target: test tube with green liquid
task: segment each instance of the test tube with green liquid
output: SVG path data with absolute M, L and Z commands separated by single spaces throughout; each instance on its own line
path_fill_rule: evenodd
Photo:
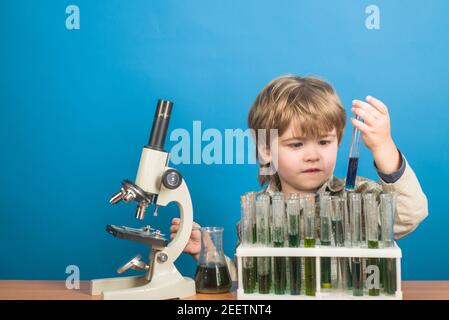
M 242 237 L 242 244 L 245 246 L 253 246 L 253 232 L 252 209 L 252 202 L 247 195 L 241 196 L 241 216 L 240 225 Z M 256 285 L 256 278 L 254 262 L 254 257 L 243 257 L 242 259 L 243 269 L 242 267 L 243 288 L 245 293 L 254 293 Z
M 287 200 L 287 209 L 288 231 L 288 239 L 289 247 L 300 247 L 300 239 L 299 235 L 300 227 L 300 197 L 294 193 L 290 194 Z M 290 277 L 290 293 L 293 295 L 299 295 L 301 291 L 301 257 L 289 257 Z
M 304 247 L 309 248 L 315 247 L 315 194 L 303 194 L 304 202 L 303 200 L 304 228 L 305 236 L 304 243 Z M 304 257 L 305 265 L 305 294 L 308 296 L 315 296 L 316 292 L 316 259 L 313 257 Z
M 380 205 L 381 227 L 381 235 L 382 243 L 384 248 L 390 248 L 394 247 L 394 223 L 396 207 L 396 194 L 393 192 L 386 193 L 382 193 L 380 196 Z M 396 291 L 396 259 L 382 259 L 383 263 L 383 269 L 382 267 L 383 277 L 383 293 L 390 295 L 394 295 Z
M 320 246 L 330 246 L 332 238 L 331 212 L 331 206 L 330 197 L 328 193 L 326 194 L 319 194 L 320 218 Z M 321 271 L 321 288 L 325 289 L 329 289 L 332 287 L 331 274 L 331 257 L 320 257 Z
M 361 247 L 361 195 L 358 193 L 348 192 L 349 211 L 350 215 L 351 247 Z M 352 271 L 353 296 L 363 296 L 363 270 L 362 259 L 358 257 L 353 257 L 351 263 Z
M 284 198 L 282 194 L 274 194 L 272 197 L 272 215 L 273 223 L 272 242 L 274 247 L 284 247 L 285 237 L 285 205 Z M 286 288 L 286 257 L 274 257 L 273 267 L 274 277 L 274 294 L 285 294 Z
M 250 204 L 251 211 L 250 211 L 252 226 L 252 244 L 256 245 L 257 241 L 257 236 L 256 215 L 256 193 L 254 192 L 248 192 L 247 194 Z M 253 257 L 253 262 L 254 270 L 253 274 L 256 275 L 255 280 L 256 278 L 256 286 L 257 288 L 257 257 Z
M 379 219 L 378 208 L 377 204 L 376 195 L 372 193 L 367 193 L 363 195 L 363 209 L 365 214 L 366 224 L 366 238 L 368 245 L 369 249 L 379 249 Z M 380 275 L 379 258 L 367 258 L 367 269 L 371 270 L 371 274 L 367 278 L 368 295 L 372 296 L 379 296 L 380 292 Z
M 343 201 L 343 214 L 344 236 L 344 243 L 345 247 L 351 247 L 351 228 L 350 222 L 351 220 L 348 206 L 349 206 L 348 196 L 348 192 L 344 192 L 342 197 Z M 349 258 L 344 258 L 346 261 L 347 287 L 352 290 L 352 286 L 351 259 Z
M 271 241 L 269 229 L 270 228 L 269 219 L 270 212 L 271 208 L 270 203 L 270 199 L 269 195 L 265 194 L 260 194 L 256 199 L 256 215 L 257 237 L 257 245 L 261 247 L 267 247 L 271 246 Z M 260 294 L 267 294 L 270 292 L 271 282 L 271 257 L 257 257 L 258 290 Z
M 338 247 L 345 247 L 345 240 L 344 215 L 346 203 L 345 199 L 337 196 L 331 196 L 331 209 L 332 207 L 331 218 L 332 228 L 335 245 Z M 340 290 L 344 292 L 348 290 L 352 282 L 349 263 L 349 258 L 343 257 L 337 257 L 337 286 Z

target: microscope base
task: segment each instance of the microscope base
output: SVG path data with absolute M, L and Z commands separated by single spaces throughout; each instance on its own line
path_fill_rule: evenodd
M 193 279 L 186 277 L 180 277 L 174 280 L 160 281 L 154 281 L 148 282 L 143 276 L 139 276 L 135 277 L 126 277 L 91 280 L 91 295 L 102 295 L 102 299 L 107 300 L 157 300 L 183 298 L 195 295 L 196 294 L 195 283 Z
M 123 277 L 111 278 L 99 279 L 91 280 L 90 285 L 91 283 L 91 290 L 90 295 L 100 295 L 104 291 L 108 291 L 125 289 L 137 287 L 145 285 L 148 281 L 146 280 L 144 276 L 131 276 L 129 277 Z

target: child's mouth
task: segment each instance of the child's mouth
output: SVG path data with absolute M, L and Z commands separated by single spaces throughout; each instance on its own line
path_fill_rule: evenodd
M 312 168 L 313 169 L 308 169 L 302 172 L 305 173 L 309 173 L 313 174 L 314 173 L 318 173 L 322 171 L 320 169 Z

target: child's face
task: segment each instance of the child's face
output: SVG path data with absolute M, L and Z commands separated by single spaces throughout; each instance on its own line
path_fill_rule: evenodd
M 278 163 L 277 170 L 281 183 L 283 193 L 295 193 L 314 192 L 318 189 L 332 176 L 335 166 L 338 148 L 338 141 L 335 129 L 319 138 L 298 137 L 294 135 L 291 126 L 283 135 L 278 138 L 278 144 L 274 144 L 272 156 L 278 156 Z M 308 171 L 313 168 L 316 171 Z

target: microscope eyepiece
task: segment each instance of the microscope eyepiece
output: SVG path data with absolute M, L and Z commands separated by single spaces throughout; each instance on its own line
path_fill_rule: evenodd
M 149 142 L 147 147 L 158 150 L 163 151 L 163 149 L 167 133 L 170 118 L 173 106 L 173 102 L 166 100 L 159 99 L 158 102 L 154 118 L 151 132 Z

